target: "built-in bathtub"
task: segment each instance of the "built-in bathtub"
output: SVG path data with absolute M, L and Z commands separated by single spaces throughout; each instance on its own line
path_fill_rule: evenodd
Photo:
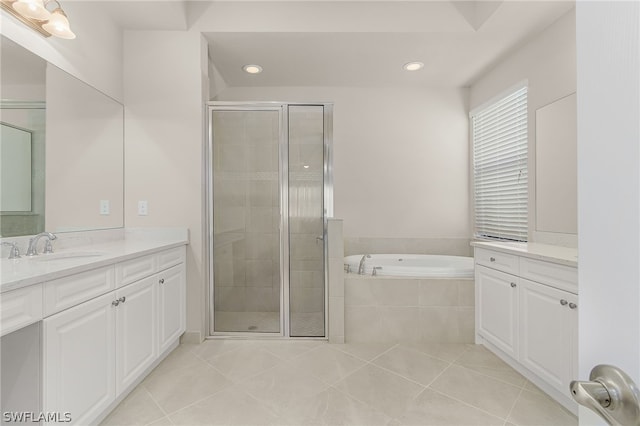
M 345 257 L 345 271 L 359 273 L 366 275 L 405 277 L 446 278 L 472 278 L 474 273 L 474 262 L 472 257 L 437 255 L 399 254 L 368 254 L 364 255 L 353 255 Z
M 344 258 L 345 272 L 345 342 L 399 342 L 403 343 L 444 342 L 474 343 L 474 301 L 473 258 L 454 256 L 398 254 L 350 255 Z M 364 255 L 362 274 L 357 273 Z

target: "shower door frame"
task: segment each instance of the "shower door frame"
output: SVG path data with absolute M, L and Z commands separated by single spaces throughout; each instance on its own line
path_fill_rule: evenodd
M 205 204 L 204 214 L 205 230 L 206 279 L 208 284 L 206 293 L 208 302 L 206 307 L 207 321 L 206 339 L 227 338 L 272 338 L 311 339 L 326 340 L 328 336 L 329 319 L 328 314 L 329 286 L 327 225 L 329 218 L 333 217 L 333 103 L 321 102 L 250 102 L 212 101 L 206 103 L 207 115 L 206 119 L 207 139 L 204 152 Z M 214 111 L 279 111 L 279 137 L 278 150 L 279 168 L 280 240 L 280 309 L 279 316 L 280 332 L 256 332 L 252 331 L 234 332 L 215 332 L 214 251 L 213 220 L 213 124 L 212 115 Z M 289 219 L 289 106 L 323 106 L 323 224 L 324 314 L 324 337 L 290 337 L 290 263 L 289 250 L 290 244 Z

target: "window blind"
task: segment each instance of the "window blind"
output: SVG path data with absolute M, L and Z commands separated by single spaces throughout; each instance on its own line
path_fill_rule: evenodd
M 528 117 L 527 110 L 527 86 L 516 90 L 503 98 L 480 110 L 471 114 L 472 129 L 475 208 L 475 232 L 477 237 L 491 238 L 504 240 L 527 241 L 528 219 L 527 126 Z

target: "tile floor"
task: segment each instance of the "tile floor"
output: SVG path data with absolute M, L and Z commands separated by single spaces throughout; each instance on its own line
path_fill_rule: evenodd
M 104 420 L 103 425 L 454 425 L 536 425 L 577 425 L 577 419 L 504 363 L 481 346 L 462 344 L 352 344 L 334 345 L 319 341 L 209 340 L 199 345 L 180 345 Z

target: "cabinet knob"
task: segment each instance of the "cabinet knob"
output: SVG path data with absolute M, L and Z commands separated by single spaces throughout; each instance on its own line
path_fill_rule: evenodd
M 573 303 L 569 303 L 570 310 L 571 309 L 575 309 L 577 308 L 577 304 Z
M 561 305 L 564 306 L 568 304 L 568 301 L 564 299 L 561 299 L 560 302 Z
M 516 283 L 512 282 L 511 281 L 510 285 L 513 289 L 514 288 L 517 286 Z
M 490 261 L 493 262 L 497 261 L 496 260 L 494 257 L 490 257 Z
M 120 301 L 118 300 L 114 300 L 112 303 L 112 305 L 117 307 L 120 303 Z
M 123 296 L 117 300 L 120 302 L 123 303 L 126 301 L 126 297 L 124 296 Z
M 159 280 L 159 284 L 164 284 L 165 281 L 164 278 L 162 278 Z

